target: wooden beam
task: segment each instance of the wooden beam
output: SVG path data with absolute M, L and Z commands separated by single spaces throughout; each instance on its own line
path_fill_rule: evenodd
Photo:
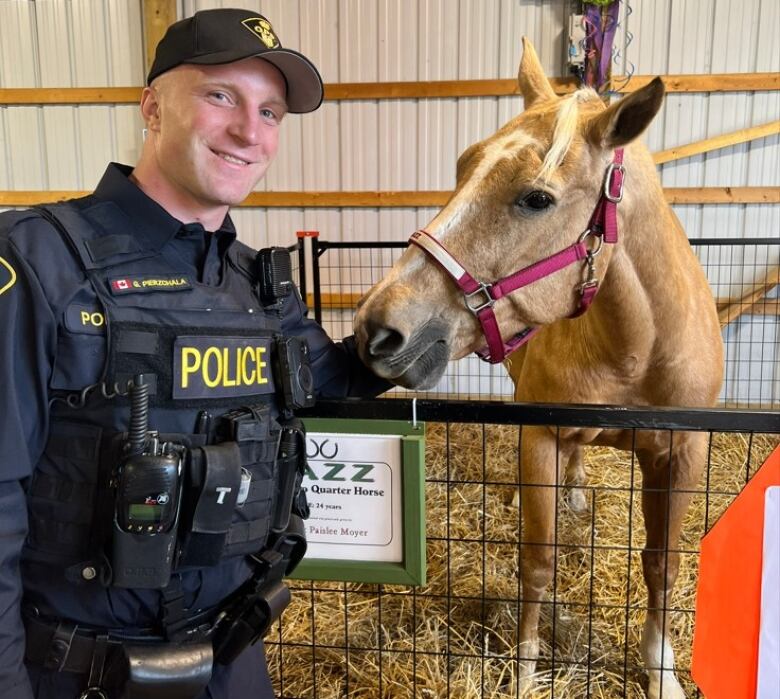
M 364 294 L 362 293 L 321 293 L 321 302 L 323 310 L 346 310 L 355 309 L 357 302 Z M 306 298 L 306 303 L 309 308 L 314 308 L 314 298 L 313 294 L 309 293 Z
M 661 75 L 666 91 L 672 93 L 727 92 L 742 91 L 769 91 L 780 90 L 780 72 L 758 72 L 754 73 L 687 74 L 669 75 Z M 641 76 L 632 76 L 625 86 L 615 91 L 622 93 L 633 92 L 643 87 L 655 78 L 652 74 Z M 620 86 L 625 80 L 625 76 L 612 76 L 612 83 Z
M 480 97 L 493 97 L 520 94 L 515 78 L 495 80 L 474 80 L 368 83 L 333 83 L 325 85 L 325 99 L 332 101 Z M 0 88 L 0 104 L 13 105 L 105 103 L 111 104 L 137 102 L 142 87 L 107 88 L 103 87 L 87 88 Z M 706 92 L 769 91 L 780 90 L 780 73 L 727 73 L 706 75 L 673 75 L 661 76 L 668 92 Z M 162 19 L 162 10 L 147 9 L 146 5 L 166 6 L 170 4 L 175 6 L 175 0 L 146 0 L 144 8 L 147 54 L 150 46 L 155 47 L 168 23 L 175 21 L 175 7 L 170 21 Z M 568 94 L 578 87 L 575 78 L 550 78 L 557 94 Z M 656 76 L 633 76 L 617 93 L 631 93 L 648 83 Z M 153 16 L 152 26 L 147 26 L 146 16 Z M 619 86 L 624 79 L 618 76 L 613 80 Z
M 738 130 L 725 134 L 655 153 L 652 158 L 656 164 L 669 162 L 742 143 L 780 133 L 780 119 L 763 125 Z
M 243 202 L 242 206 L 265 208 L 396 208 L 442 207 L 452 195 L 450 191 L 319 191 L 317 192 L 254 192 Z
M 746 300 L 717 299 L 716 301 L 719 312 L 733 307 L 742 309 L 740 315 L 780 316 L 780 300 L 761 297 L 756 299 L 751 303 Z M 321 293 L 322 309 L 327 310 L 354 310 L 358 301 L 364 294 L 360 292 L 343 292 L 339 293 Z M 308 293 L 306 303 L 311 309 L 314 305 L 314 294 Z
M 664 193 L 668 202 L 672 204 L 776 204 L 780 203 L 780 187 L 762 187 L 696 187 L 664 188 Z
M 777 317 L 780 316 L 780 300 L 776 299 L 768 299 L 764 297 L 756 301 L 752 304 L 745 306 L 745 310 L 742 311 L 740 315 L 767 316 Z M 730 301 L 723 301 L 718 299 L 718 308 L 719 312 L 731 305 Z
M 780 316 L 780 300 L 774 299 L 767 299 L 762 297 L 750 303 L 739 301 L 735 302 L 729 299 L 717 299 L 717 305 L 719 312 L 732 307 L 735 303 L 742 308 L 740 315 Z M 323 310 L 354 310 L 363 293 L 343 292 L 345 293 L 321 293 L 321 302 Z M 314 294 L 308 293 L 306 303 L 309 308 L 314 308 Z
M 720 309 L 718 314 L 721 327 L 724 327 L 739 317 L 744 313 L 749 313 L 751 308 L 760 302 L 767 293 L 780 283 L 780 266 L 768 272 L 764 280 L 741 298 L 731 302 L 725 307 Z
M 329 84 L 325 86 L 325 100 L 353 100 L 441 98 L 520 95 L 517 80 L 513 79 L 367 83 L 351 83 Z M 776 90 L 780 89 L 780 73 L 734 73 L 699 75 L 689 74 L 661 76 L 667 92 L 716 92 Z M 613 76 L 612 83 L 618 86 L 615 91 L 619 93 L 631 93 L 650 83 L 656 76 L 642 76 L 632 76 L 629 80 L 624 76 Z M 549 78 L 556 94 L 567 94 L 577 89 L 578 83 L 574 77 Z
M 145 51 L 145 75 L 153 63 L 156 48 L 167 28 L 177 20 L 177 0 L 143 0 L 144 41 Z
M 125 104 L 129 103 L 138 104 L 140 99 L 142 88 L 138 87 L 95 87 L 91 88 L 8 88 L 0 89 L 0 104 L 11 105 L 28 105 L 32 106 L 58 104 L 62 105 L 91 104 Z
M 278 192 L 254 192 L 239 206 L 253 208 L 407 208 L 442 207 L 451 196 L 451 191 L 282 191 Z M 730 204 L 745 203 L 780 204 L 780 187 L 692 187 L 688 188 L 668 188 L 664 190 L 667 200 L 673 204 Z M 80 191 L 0 190 L 0 206 L 29 206 L 83 196 L 90 192 Z
M 0 206 L 26 207 L 49 203 L 85 196 L 91 192 L 86 191 L 70 190 L 8 190 L 6 191 L 0 191 Z

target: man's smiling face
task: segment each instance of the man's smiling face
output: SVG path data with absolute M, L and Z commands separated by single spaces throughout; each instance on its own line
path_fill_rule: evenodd
M 264 175 L 276 155 L 281 121 L 287 110 L 285 98 L 286 84 L 281 74 L 274 66 L 259 58 L 251 57 L 234 63 L 218 65 L 182 65 L 161 76 L 151 86 L 158 105 L 157 120 L 148 124 L 154 143 L 155 158 L 158 172 L 179 202 L 190 205 L 195 210 L 205 211 L 240 204 Z

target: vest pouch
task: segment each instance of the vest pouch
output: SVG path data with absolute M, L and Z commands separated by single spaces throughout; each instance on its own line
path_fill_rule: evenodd
M 105 358 L 106 344 L 104 336 L 89 334 L 73 334 L 65 332 L 58 337 L 55 361 L 50 382 L 50 387 L 55 390 L 79 391 L 96 383 L 100 380 Z
M 30 527 L 24 555 L 26 559 L 66 566 L 83 559 L 88 554 L 94 542 L 93 522 L 99 485 L 99 466 L 102 429 L 96 426 L 53 418 L 50 424 L 49 437 L 43 455 L 32 476 L 27 495 Z
M 189 457 L 187 494 L 185 501 L 186 512 L 179 526 L 184 535 L 181 539 L 178 566 L 212 566 L 217 564 L 222 556 L 230 527 L 232 523 L 241 484 L 242 471 L 241 454 L 237 442 L 226 442 L 192 450 Z
M 268 405 L 258 405 L 230 411 L 219 419 L 216 432 L 217 440 L 235 441 L 240 452 L 244 475 L 249 481 L 246 497 L 234 510 L 233 520 L 226 541 L 223 557 L 246 555 L 260 552 L 267 545 L 277 488 L 277 465 L 276 460 L 279 442 L 280 429 Z
M 299 492 L 306 465 L 306 435 L 304 426 L 301 420 L 294 418 L 284 423 L 281 435 L 278 458 L 278 490 L 271 530 L 276 534 L 282 533 L 287 529 L 297 496 Z

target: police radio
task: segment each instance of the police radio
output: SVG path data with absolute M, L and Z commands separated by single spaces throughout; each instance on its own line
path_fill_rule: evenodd
M 282 303 L 292 292 L 293 287 L 292 274 L 292 265 L 290 255 L 287 249 L 282 247 L 271 247 L 260 250 L 257 254 L 255 260 L 255 277 L 257 281 L 260 300 L 267 309 L 279 309 Z
M 148 431 L 148 387 L 142 374 L 135 377 L 129 388 L 130 404 L 130 427 L 122 461 L 117 471 L 112 554 L 113 584 L 118 587 L 159 589 L 166 586 L 170 579 L 178 525 L 182 471 L 186 449 L 184 445 L 160 440 L 157 431 Z

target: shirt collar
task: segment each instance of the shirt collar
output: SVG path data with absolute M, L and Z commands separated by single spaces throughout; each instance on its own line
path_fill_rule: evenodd
M 174 237 L 182 226 L 182 222 L 172 216 L 161 206 L 141 190 L 129 177 L 134 168 L 114 162 L 110 163 L 94 192 L 96 198 L 112 202 L 119 207 L 133 224 L 134 234 L 144 245 L 159 250 Z M 220 237 L 226 236 L 230 244 L 236 237 L 236 232 L 231 218 L 227 214 L 216 234 Z

